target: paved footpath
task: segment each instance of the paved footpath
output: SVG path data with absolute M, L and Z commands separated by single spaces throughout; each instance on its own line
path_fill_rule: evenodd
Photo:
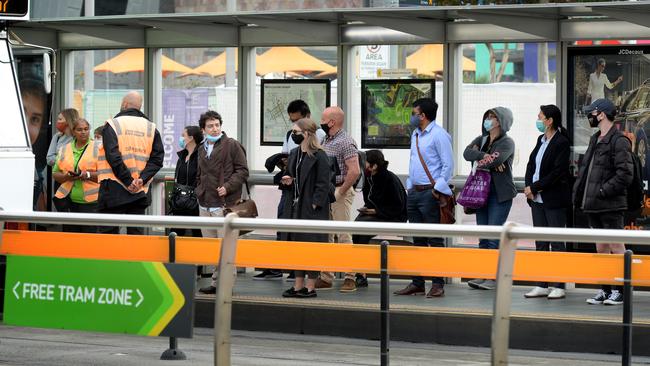
M 211 329 L 197 328 L 193 339 L 179 339 L 180 347 L 189 356 L 187 361 L 159 361 L 160 354 L 168 347 L 168 339 L 108 334 L 12 327 L 0 325 L 0 365 L 64 365 L 68 366 L 81 365 L 212 365 L 213 338 Z M 378 342 L 331 337 L 294 335 L 272 333 L 233 331 L 232 364 L 244 366 L 298 366 L 351 365 L 356 366 L 379 365 Z M 401 366 L 434 366 L 489 365 L 490 349 L 480 348 L 433 345 L 393 342 L 391 346 L 391 364 Z M 515 350 L 511 352 L 510 365 L 594 366 L 620 364 L 620 357 L 608 355 L 522 351 Z M 650 358 L 635 358 L 635 365 L 650 365 Z

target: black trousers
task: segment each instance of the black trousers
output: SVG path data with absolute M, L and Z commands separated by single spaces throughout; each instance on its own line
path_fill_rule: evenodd
M 97 203 L 80 204 L 69 201 L 68 204 L 68 212 L 81 213 L 96 213 L 97 209 Z M 80 225 L 62 225 L 62 231 L 65 232 L 88 233 L 97 233 L 98 229 L 98 226 Z M 69 200 L 69 197 L 66 198 Z
M 126 204 L 120 206 L 109 208 L 100 209 L 99 213 L 112 214 L 118 214 L 141 215 L 145 215 L 146 208 L 139 204 L 136 205 Z M 119 226 L 105 226 L 98 228 L 98 232 L 104 234 L 119 234 Z M 127 234 L 132 235 L 144 235 L 144 227 L 127 227 Z
M 557 208 L 553 209 L 545 208 L 543 204 L 535 202 L 532 202 L 531 209 L 532 211 L 533 225 L 537 227 L 566 227 L 566 208 Z M 536 241 L 536 251 L 566 252 L 566 246 L 564 242 Z M 549 288 L 549 283 L 547 282 L 539 282 L 538 287 Z M 555 283 L 553 287 L 564 289 L 566 285 L 563 283 Z

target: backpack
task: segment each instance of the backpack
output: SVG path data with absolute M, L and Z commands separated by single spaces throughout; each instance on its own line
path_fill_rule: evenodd
M 633 165 L 633 180 L 627 188 L 627 212 L 640 212 L 640 211 L 644 204 L 644 184 L 642 174 L 642 166 L 638 156 L 634 152 L 630 150 L 630 153 L 632 157 Z M 621 134 L 614 134 L 610 143 L 610 154 L 612 161 L 612 165 L 614 165 L 615 149 L 616 141 L 619 136 L 630 139 L 626 136 Z
M 353 185 L 353 187 L 357 192 L 361 192 L 363 188 L 363 186 L 365 182 L 365 175 L 366 155 L 365 151 L 357 150 L 358 155 L 358 159 L 360 171 L 360 174 L 357 180 Z

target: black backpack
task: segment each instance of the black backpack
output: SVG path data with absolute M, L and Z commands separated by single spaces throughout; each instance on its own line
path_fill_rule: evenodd
M 640 212 L 644 204 L 644 184 L 642 174 L 642 166 L 638 156 L 632 151 L 630 151 L 633 163 L 633 180 L 627 188 L 627 211 L 631 213 Z M 612 165 L 614 165 L 615 149 L 616 140 L 621 136 L 629 139 L 628 137 L 617 132 L 612 138 L 610 144 L 610 154 L 612 161 Z
M 357 180 L 353 185 L 353 187 L 356 191 L 361 192 L 365 183 L 365 173 L 366 155 L 365 151 L 359 150 L 357 150 L 358 155 L 358 159 L 360 170 L 360 174 Z

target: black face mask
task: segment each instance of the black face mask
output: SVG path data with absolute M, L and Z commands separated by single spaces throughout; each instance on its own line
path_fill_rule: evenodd
M 597 120 L 597 115 L 595 116 L 591 114 L 590 114 L 587 116 L 590 127 L 594 128 L 598 127 L 599 123 L 598 118 Z
M 294 133 L 292 133 L 291 136 L 292 140 L 298 145 L 299 145 L 303 142 L 304 138 L 304 136 L 302 135 L 297 135 Z
M 322 130 L 327 134 L 325 135 L 329 135 L 330 127 L 327 123 L 325 124 L 321 124 L 320 126 Z

